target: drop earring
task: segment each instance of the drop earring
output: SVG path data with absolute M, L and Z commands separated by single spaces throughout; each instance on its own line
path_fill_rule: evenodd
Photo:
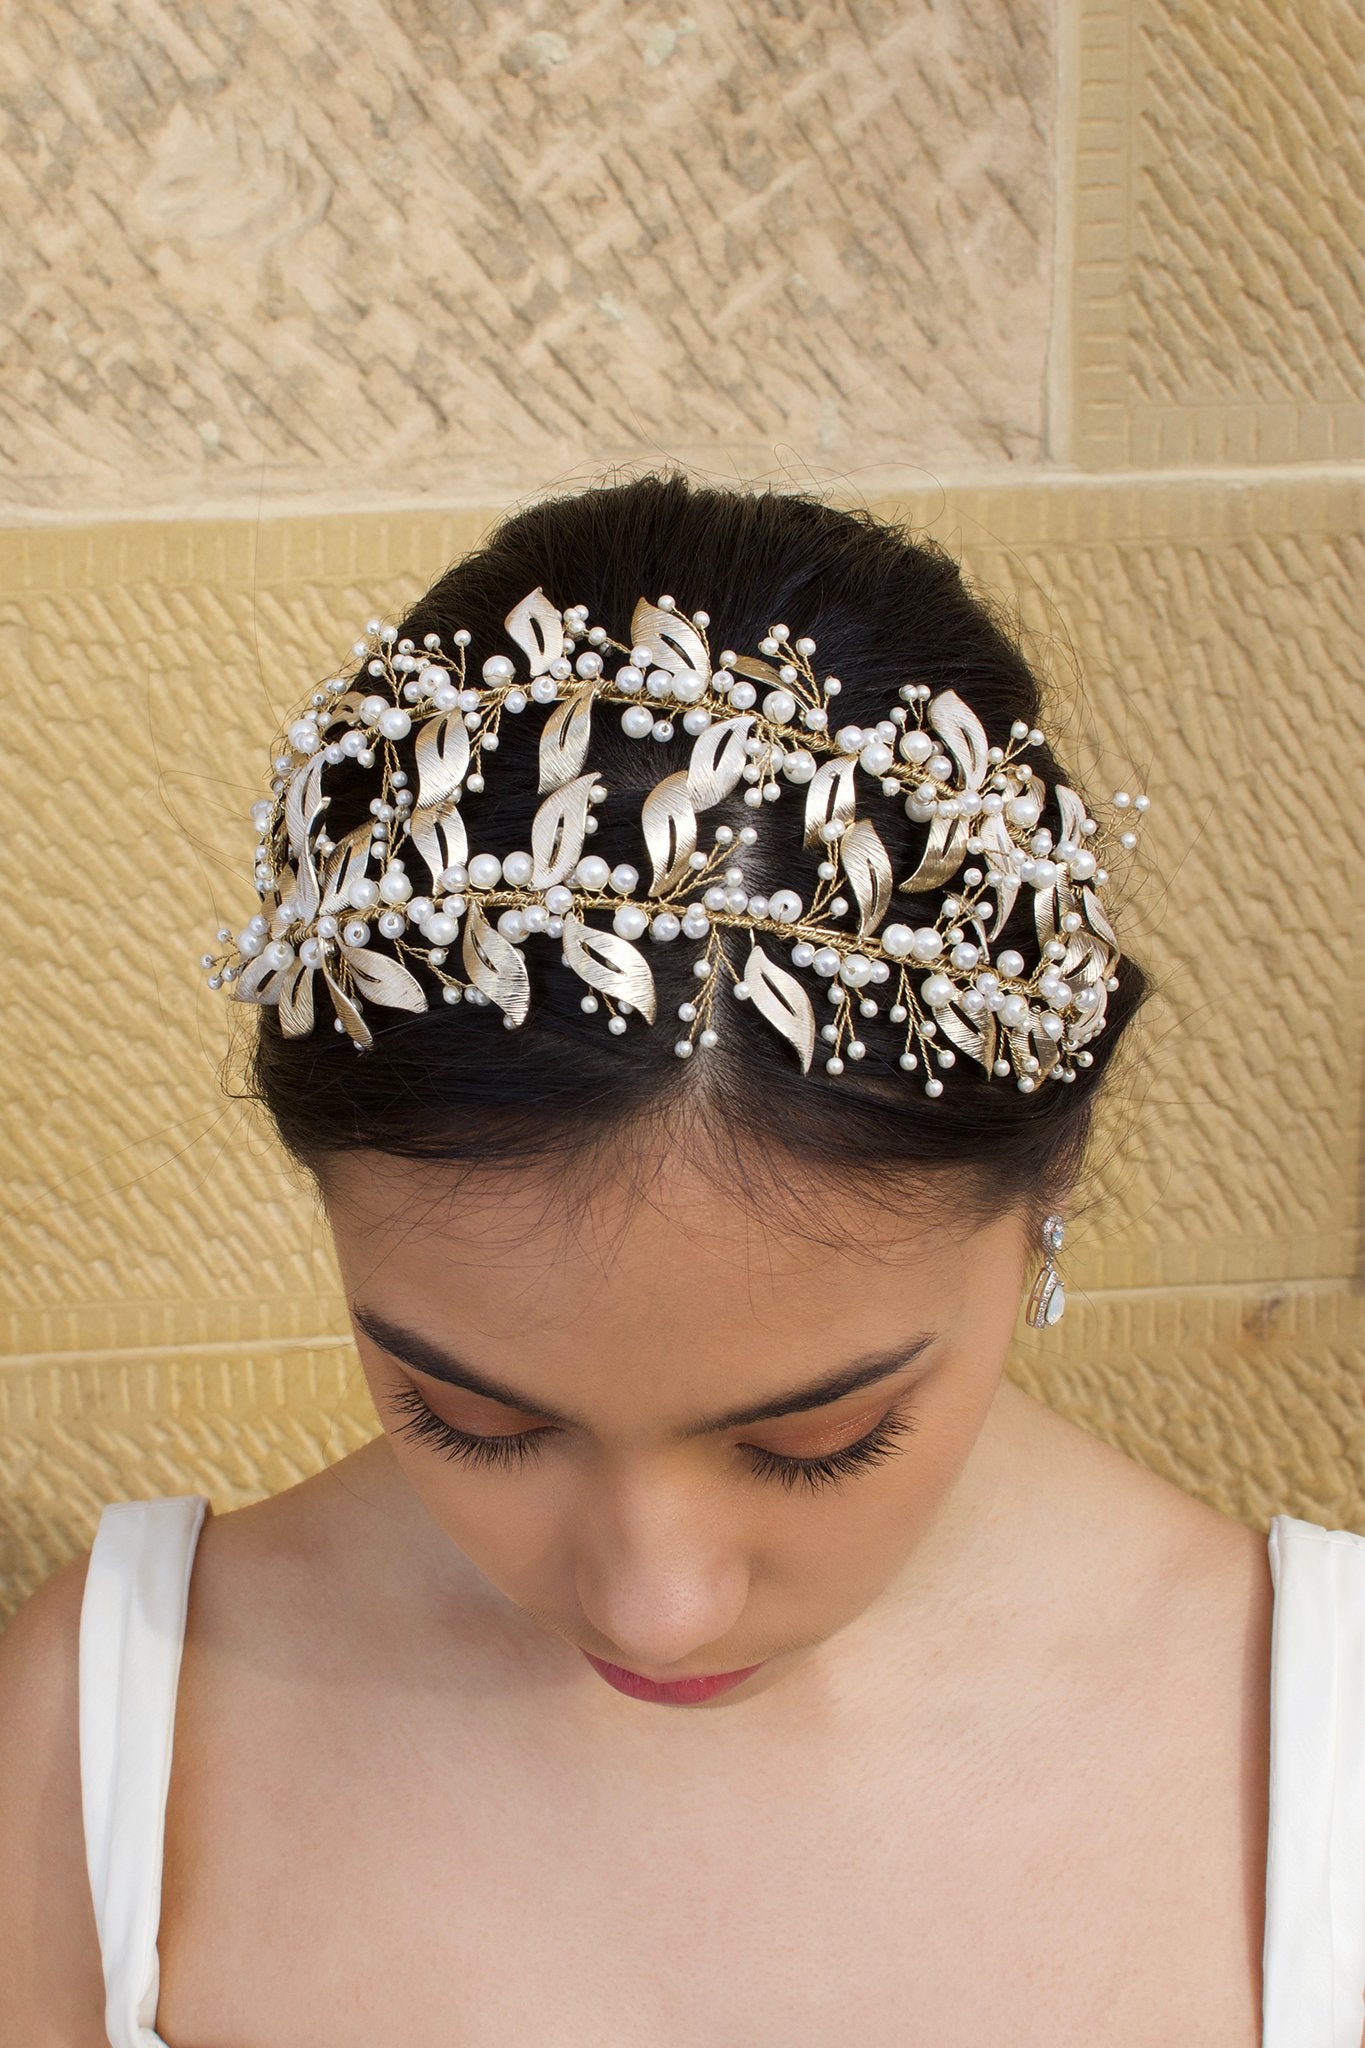
M 1030 1327 L 1043 1328 L 1059 1322 L 1065 1308 L 1065 1293 L 1054 1264 L 1054 1255 L 1061 1250 L 1064 1234 L 1064 1219 L 1059 1215 L 1050 1215 L 1043 1223 L 1041 1233 L 1045 1264 L 1035 1281 L 1027 1306 L 1026 1319 Z

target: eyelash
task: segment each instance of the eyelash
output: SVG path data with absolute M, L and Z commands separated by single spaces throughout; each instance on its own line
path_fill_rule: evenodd
M 387 1396 L 387 1406 L 404 1418 L 397 1433 L 417 1443 L 429 1445 L 451 1461 L 509 1469 L 520 1465 L 538 1452 L 539 1439 L 559 1433 L 549 1428 L 488 1437 L 461 1431 L 435 1414 L 415 1386 L 408 1384 Z M 899 1440 L 914 1433 L 916 1426 L 912 1410 L 903 1402 L 862 1439 L 824 1457 L 803 1459 L 778 1454 L 756 1446 L 742 1446 L 758 1476 L 775 1480 L 789 1490 L 802 1485 L 815 1492 L 893 1456 Z

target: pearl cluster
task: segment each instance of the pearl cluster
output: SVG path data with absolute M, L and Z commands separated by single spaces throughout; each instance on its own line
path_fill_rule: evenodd
M 466 630 L 416 643 L 374 619 L 352 649 L 360 671 L 323 683 L 275 742 L 269 795 L 252 807 L 258 911 L 202 960 L 211 987 L 278 1009 L 285 1036 L 311 1031 L 317 975 L 331 994 L 335 1028 L 368 1050 L 367 1004 L 424 1011 L 430 1000 L 412 965 L 435 977 L 445 1002 L 498 1007 L 509 1029 L 523 1023 L 530 1003 L 526 942 L 544 936 L 587 985 L 580 1004 L 619 1036 L 633 1014 L 655 1021 L 654 977 L 639 943 L 699 942 L 695 994 L 678 1007 L 677 1057 L 718 1044 L 720 990 L 757 1009 L 811 1067 L 815 1054 L 833 1077 L 866 1055 L 865 1024 L 882 1017 L 899 1032 L 899 1064 L 936 1097 L 960 1051 L 1027 1094 L 1043 1079 L 1075 1080 L 1117 985 L 1118 944 L 1099 903 L 1108 838 L 1131 851 L 1148 797 L 1115 791 L 1116 836 L 1063 784 L 1053 790 L 1062 830 L 1041 824 L 1047 792 L 1025 756 L 1045 735 L 1017 720 L 1006 744 L 991 744 L 974 712 L 955 693 L 908 682 L 885 717 L 865 726 L 837 721 L 838 678 L 814 671 L 815 641 L 774 624 L 753 657 L 709 652 L 705 611 L 684 615 L 669 596 L 636 605 L 629 645 L 532 591 L 505 621 L 529 673 L 506 654 L 491 654 L 471 681 Z M 691 739 L 688 768 L 662 774 L 640 812 L 651 878 L 588 850 L 608 788 L 586 765 L 595 718 L 615 709 L 625 736 L 641 743 Z M 814 878 L 764 894 L 748 888 L 742 859 L 760 827 L 719 825 L 701 845 L 701 814 L 736 791 L 754 814 L 786 790 L 803 803 Z M 471 851 L 469 831 L 502 739 L 538 748 L 542 799 L 527 848 Z M 368 822 L 334 842 L 325 829 L 325 771 L 346 762 L 379 773 Z M 929 830 L 918 866 L 896 883 L 884 841 L 859 798 L 875 795 Z M 993 945 L 1021 890 L 1031 890 L 1040 957 L 1031 971 L 1018 949 Z M 890 917 L 894 892 L 931 897 L 951 881 L 932 924 Z M 748 932 L 751 952 L 740 970 L 720 940 L 726 928 Z M 534 739 L 513 737 L 532 706 L 546 710 Z M 416 787 L 398 749 L 411 740 Z

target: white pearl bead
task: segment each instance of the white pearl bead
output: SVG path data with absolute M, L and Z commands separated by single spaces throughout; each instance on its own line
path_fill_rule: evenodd
M 890 747 L 881 741 L 876 740 L 862 748 L 859 755 L 860 766 L 870 774 L 881 776 L 894 763 L 894 756 Z
M 613 679 L 616 686 L 627 693 L 633 693 L 641 689 L 644 683 L 644 674 L 641 668 L 631 663 L 627 663 L 617 670 Z
M 930 961 L 938 958 L 943 949 L 942 935 L 934 927 L 920 927 L 912 933 L 910 951 L 915 959 L 922 961 Z
M 400 911 L 386 909 L 378 918 L 378 929 L 383 936 L 393 939 L 402 935 L 406 929 L 407 920 Z
M 797 785 L 802 785 L 812 781 L 818 767 L 813 756 L 804 749 L 798 749 L 785 756 L 781 764 L 781 772 L 788 781 Z
M 658 942 L 668 942 L 677 938 L 682 930 L 680 920 L 672 913 L 664 911 L 654 917 L 650 926 L 651 939 Z
M 353 909 L 362 910 L 373 907 L 380 897 L 379 885 L 373 880 L 367 877 L 359 877 L 351 882 L 347 892 L 347 901 Z
M 708 728 L 712 721 L 712 713 L 703 706 L 690 709 L 685 713 L 682 721 L 685 732 L 695 738 Z
M 943 1083 L 934 1076 L 926 1080 L 924 1091 L 927 1096 L 936 1097 L 943 1093 Z
M 356 948 L 366 945 L 370 937 L 369 925 L 358 919 L 345 924 L 342 931 L 343 942 L 349 947 Z
M 673 677 L 673 695 L 679 702 L 690 705 L 696 704 L 705 691 L 707 682 L 703 677 L 682 672 Z
M 765 697 L 762 708 L 765 717 L 775 724 L 783 725 L 789 723 L 795 716 L 797 708 L 796 700 L 787 690 L 774 690 Z
M 1005 997 L 1001 1004 L 999 1013 L 1002 1021 L 1008 1028 L 1019 1028 L 1027 1022 L 1029 1014 L 1029 1006 L 1027 1000 L 1023 995 L 1016 993 Z
M 481 854 L 474 857 L 468 864 L 469 883 L 477 889 L 490 889 L 496 887 L 501 877 L 501 863 L 498 857 L 490 854 Z
M 511 942 L 519 942 L 525 938 L 528 930 L 524 915 L 519 909 L 509 908 L 501 913 L 497 920 L 497 930 Z
M 631 738 L 639 739 L 648 736 L 653 728 L 654 721 L 652 712 L 645 706 L 631 704 L 623 711 L 621 721 L 623 731 Z
M 768 900 L 768 915 L 776 921 L 783 923 L 793 923 L 800 917 L 803 907 L 802 900 L 797 893 L 789 889 L 777 889 Z
M 494 686 L 511 681 L 515 673 L 514 663 L 509 657 L 502 655 L 492 655 L 484 661 L 481 672 L 484 682 Z
M 921 985 L 920 992 L 923 1000 L 932 1008 L 945 1006 L 951 1001 L 955 992 L 953 983 L 944 975 L 931 975 Z
M 585 855 L 578 862 L 574 872 L 576 879 L 583 888 L 596 892 L 606 888 L 610 875 L 610 864 L 598 855 Z
M 742 680 L 734 684 L 729 694 L 729 701 L 735 709 L 743 711 L 752 708 L 756 700 L 757 693 L 752 684 Z
M 791 959 L 798 968 L 809 968 L 813 963 L 816 949 L 810 942 L 802 941 L 794 945 L 791 950 Z
M 1008 949 L 997 955 L 996 966 L 1000 973 L 1012 977 L 1017 977 L 1023 973 L 1025 963 L 1023 957 L 1017 950 Z
M 632 941 L 639 939 L 643 935 L 649 924 L 648 914 L 636 904 L 623 905 L 615 911 L 613 918 L 613 929 L 622 938 Z
M 914 934 L 911 929 L 903 924 L 896 923 L 885 927 L 881 934 L 881 943 L 885 952 L 897 959 L 906 958 L 911 954 L 914 942 Z
M 409 713 L 398 706 L 391 706 L 382 712 L 377 722 L 380 733 L 387 738 L 395 741 L 403 739 L 410 732 L 412 723 Z
M 264 949 L 264 942 L 259 934 L 247 928 L 237 935 L 237 948 L 242 957 L 249 959 L 257 957 Z
M 502 873 L 510 885 L 518 887 L 523 887 L 529 884 L 533 870 L 533 860 L 529 853 L 519 850 L 507 854 L 502 861 Z
M 839 978 L 847 986 L 854 988 L 863 986 L 871 979 L 872 963 L 865 956 L 855 953 L 851 953 L 842 959 L 839 969 Z
M 601 675 L 603 666 L 602 659 L 596 652 L 586 651 L 577 656 L 574 666 L 578 675 L 587 680 L 592 680 Z
M 691 1056 L 693 1049 L 692 1043 L 688 1040 L 678 1040 L 674 1046 L 674 1053 L 681 1058 L 686 1058 Z
M 446 945 L 455 939 L 458 934 L 459 926 L 456 918 L 444 912 L 433 912 L 425 921 L 422 928 L 425 937 L 434 945 Z
M 826 947 L 815 952 L 811 964 L 817 974 L 824 978 L 832 978 L 838 974 L 840 965 L 840 956 L 836 950 Z

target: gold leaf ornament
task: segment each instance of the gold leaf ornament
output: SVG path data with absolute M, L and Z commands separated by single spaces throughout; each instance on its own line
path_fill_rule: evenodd
M 442 808 L 458 797 L 468 768 L 471 748 L 462 713 L 457 708 L 437 718 L 425 720 L 419 728 L 415 745 L 415 762 L 418 774 L 417 808 L 432 811 Z
M 320 908 L 323 914 L 328 914 L 346 905 L 349 890 L 352 884 L 366 875 L 372 846 L 371 823 L 367 822 L 352 830 L 337 845 L 324 870 L 323 890 Z
M 324 753 L 317 752 L 293 774 L 288 786 L 285 807 L 286 836 L 291 854 L 296 861 L 304 856 L 313 822 L 325 806 L 321 794 L 321 782 L 325 764 Z
M 697 815 L 689 791 L 689 774 L 683 770 L 665 778 L 648 794 L 641 811 L 642 829 L 653 866 L 651 894 L 666 894 L 688 872 L 690 857 L 697 847 Z
M 928 839 L 919 864 L 912 874 L 899 883 L 899 890 L 905 893 L 928 893 L 943 885 L 957 873 L 964 860 L 970 828 L 967 819 L 937 811 L 931 823 Z
M 688 793 L 696 809 L 700 811 L 719 803 L 737 787 L 748 758 L 745 743 L 755 722 L 751 713 L 707 726 L 695 739 L 689 760 L 687 775 Z
M 452 803 L 439 810 L 416 809 L 410 814 L 408 835 L 427 865 L 434 886 L 448 867 L 465 864 L 468 856 L 467 832 L 459 809 Z
M 427 996 L 417 979 L 402 962 L 386 954 L 370 951 L 368 947 L 353 947 L 342 944 L 340 952 L 361 996 L 382 1006 L 416 1012 L 425 1011 L 429 1006 Z
M 804 826 L 804 842 L 808 847 L 821 840 L 823 826 L 836 821 L 846 825 L 852 820 L 854 809 L 854 777 L 857 763 L 855 757 L 845 755 L 823 762 L 807 785 Z
M 636 946 L 615 933 L 588 926 L 575 916 L 564 917 L 562 943 L 568 963 L 584 982 L 621 1004 L 627 1004 L 652 1024 L 656 1015 L 656 992 L 652 971 Z
M 940 1030 L 962 1052 L 977 1062 L 989 1073 L 996 1054 L 998 1027 L 995 1015 L 989 1010 L 983 1011 L 978 1025 L 974 1025 L 949 1004 L 933 1011 Z
M 892 863 L 882 840 L 871 821 L 863 819 L 852 824 L 837 842 L 839 858 L 859 908 L 859 935 L 864 937 L 872 935 L 883 918 L 891 901 L 893 886 Z
M 928 709 L 928 722 L 958 766 L 967 789 L 979 790 L 989 768 L 987 735 L 979 717 L 955 691 L 945 689 L 931 700 Z
M 656 666 L 673 672 L 692 672 L 709 679 L 710 667 L 705 644 L 698 632 L 684 616 L 640 600 L 633 613 L 631 631 L 632 647 L 640 646 L 647 649 Z
M 596 778 L 588 772 L 548 795 L 537 809 L 531 829 L 531 848 L 533 863 L 531 886 L 536 889 L 544 889 L 563 883 L 572 872 L 582 852 L 590 808 L 590 794 Z
M 332 974 L 324 962 L 322 970 L 337 1017 L 341 1020 L 347 1034 L 360 1049 L 369 1049 L 373 1042 L 369 1029 L 356 1005 Z
M 592 685 L 588 684 L 572 693 L 549 717 L 541 733 L 539 748 L 539 793 L 544 794 L 562 786 L 582 770 L 591 736 L 591 721 L 594 696 Z
M 504 622 L 507 633 L 527 656 L 530 675 L 534 678 L 544 674 L 563 653 L 565 637 L 561 613 L 546 599 L 542 588 L 537 587 L 508 614 Z
M 251 1002 L 264 1006 L 279 1004 L 291 968 L 279 968 L 272 965 L 263 952 L 250 960 L 230 986 L 230 995 L 235 1000 Z
M 803 1071 L 809 1071 L 816 1044 L 816 1018 L 809 994 L 793 974 L 770 959 L 756 942 L 751 948 L 744 969 L 743 982 L 753 1006 L 798 1051 Z
M 465 971 L 471 984 L 483 993 L 517 1024 L 524 1022 L 529 1007 L 530 985 L 525 961 L 519 949 L 491 926 L 475 903 L 471 903 L 465 918 L 462 954 Z
M 281 988 L 279 1005 L 281 1030 L 285 1037 L 294 1038 L 307 1036 L 314 1027 L 314 970 L 297 958 L 291 968 L 286 971 Z

